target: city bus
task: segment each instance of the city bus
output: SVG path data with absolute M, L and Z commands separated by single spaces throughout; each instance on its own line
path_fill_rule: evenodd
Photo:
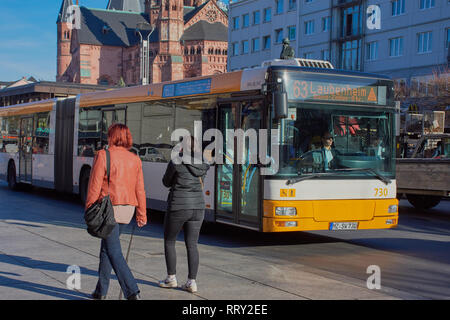
M 194 133 L 195 122 L 200 125 L 202 135 L 215 128 L 226 142 L 237 140 L 236 132 L 261 132 L 265 129 L 268 134 L 256 136 L 258 147 L 266 152 L 266 156 L 251 162 L 255 140 L 250 144 L 250 135 L 244 135 L 244 143 L 225 143 L 214 154 L 223 156 L 224 161 L 212 164 L 204 180 L 205 220 L 237 226 L 262 232 L 276 232 L 322 230 L 352 230 L 392 228 L 398 224 L 398 201 L 396 197 L 395 162 L 395 134 L 393 82 L 386 76 L 359 72 L 336 70 L 327 62 L 294 59 L 266 62 L 261 67 L 175 81 L 113 89 L 106 91 L 80 94 L 74 97 L 44 100 L 0 108 L 0 178 L 6 180 L 12 190 L 24 183 L 78 195 L 85 200 L 95 153 L 107 145 L 107 129 L 113 123 L 126 123 L 134 137 L 132 151 L 142 159 L 148 209 L 165 212 L 167 204 L 168 189 L 163 186 L 162 179 L 173 148 L 180 141 L 173 141 L 172 132 L 180 127 Z M 331 141 L 331 148 L 325 148 L 326 141 Z M 215 139 L 202 142 L 204 147 Z

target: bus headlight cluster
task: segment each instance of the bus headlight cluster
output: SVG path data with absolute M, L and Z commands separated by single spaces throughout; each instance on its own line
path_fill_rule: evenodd
M 398 205 L 390 205 L 388 208 L 388 213 L 397 213 L 398 211 Z
M 298 225 L 297 221 L 276 221 L 275 224 L 278 227 L 297 227 Z
M 297 215 L 296 208 L 294 207 L 276 207 L 275 210 L 275 215 L 278 216 L 295 216 Z
M 397 224 L 397 219 L 387 219 L 386 221 L 386 225 L 390 225 Z

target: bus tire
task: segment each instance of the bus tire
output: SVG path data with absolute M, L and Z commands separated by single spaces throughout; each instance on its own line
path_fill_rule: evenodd
M 85 168 L 84 170 L 83 168 L 81 175 L 80 174 L 79 191 L 80 199 L 83 205 L 86 203 L 88 188 L 90 173 L 91 169 L 89 168 Z
M 430 209 L 436 206 L 440 203 L 442 197 L 440 196 L 423 195 L 411 194 L 406 194 L 407 199 L 410 204 L 412 205 L 417 209 L 421 210 L 425 210 Z
M 9 189 L 13 190 L 17 190 L 18 189 L 18 185 L 16 175 L 16 170 L 14 162 L 11 161 L 8 166 L 8 171 L 7 180 Z

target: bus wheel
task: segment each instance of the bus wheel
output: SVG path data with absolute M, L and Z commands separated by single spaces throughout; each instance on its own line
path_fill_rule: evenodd
M 11 190 L 17 190 L 18 184 L 17 186 L 16 176 L 16 172 L 14 163 L 11 162 L 8 166 L 8 174 L 7 178 L 8 186 Z
M 83 170 L 80 178 L 79 188 L 80 186 L 79 192 L 80 198 L 83 205 L 86 203 L 88 188 L 90 173 L 90 168 L 88 168 Z
M 436 206 L 440 203 L 441 199 L 441 197 L 440 196 L 422 195 L 410 194 L 406 194 L 409 203 L 413 205 L 416 209 L 425 210 L 430 209 Z

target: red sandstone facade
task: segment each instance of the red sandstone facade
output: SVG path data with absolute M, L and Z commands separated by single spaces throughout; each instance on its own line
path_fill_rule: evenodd
M 57 81 L 91 84 L 119 85 L 122 78 L 126 85 L 140 85 L 140 56 L 141 44 L 138 40 L 128 45 L 110 45 L 120 37 L 120 33 L 126 31 L 107 27 L 102 27 L 102 23 L 112 25 L 109 21 L 104 22 L 101 18 L 114 19 L 126 18 L 129 24 L 133 24 L 134 18 L 137 22 L 144 20 L 154 26 L 155 30 L 150 39 L 157 39 L 149 44 L 150 67 L 149 74 L 150 83 L 154 83 L 226 72 L 227 54 L 227 36 L 228 18 L 225 12 L 217 5 L 216 0 L 145 0 L 145 14 L 122 12 L 109 10 L 89 9 L 81 7 L 81 14 L 88 16 L 97 15 L 95 26 L 82 24 L 80 29 L 73 28 L 71 22 L 63 19 L 58 19 L 57 26 L 58 33 L 57 74 Z M 70 1 L 64 0 L 62 8 L 71 5 Z M 128 25 L 128 34 L 137 37 Z

